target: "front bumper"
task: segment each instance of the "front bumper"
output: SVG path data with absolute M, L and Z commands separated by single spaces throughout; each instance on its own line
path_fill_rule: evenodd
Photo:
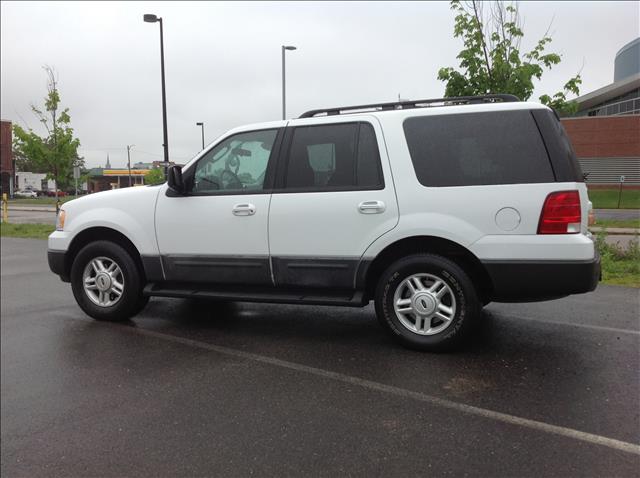
M 47 253 L 47 257 L 50 270 L 55 274 L 59 275 L 62 281 L 66 282 L 70 281 L 69 273 L 66 264 L 66 251 L 61 251 L 48 249 Z
M 596 251 L 596 256 L 591 260 L 579 261 L 483 261 L 493 284 L 492 300 L 498 302 L 522 302 L 546 300 L 593 291 L 601 278 L 601 269 L 600 258 Z

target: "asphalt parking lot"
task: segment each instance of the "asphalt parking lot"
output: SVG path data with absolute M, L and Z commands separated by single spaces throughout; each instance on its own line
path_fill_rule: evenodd
M 465 350 L 448 354 L 423 354 L 396 346 L 377 323 L 372 308 L 352 309 L 239 303 L 231 304 L 153 299 L 143 313 L 128 324 L 97 323 L 85 316 L 75 304 L 69 287 L 47 271 L 45 241 L 1 238 L 1 476 L 418 476 L 638 476 L 640 468 L 640 297 L 638 289 L 603 286 L 591 294 L 537 304 L 489 304 L 476 338 Z

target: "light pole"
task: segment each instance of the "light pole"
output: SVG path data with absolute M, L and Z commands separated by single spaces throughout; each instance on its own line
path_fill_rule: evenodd
M 127 148 L 128 164 L 128 171 L 129 187 L 131 187 L 132 186 L 131 181 L 132 183 L 131 170 L 130 151 L 132 147 L 136 146 L 134 145 L 127 145 L 126 148 Z
M 204 123 L 202 122 L 197 122 L 196 125 L 201 127 L 202 143 L 202 149 L 203 151 L 205 146 L 204 133 Z
M 286 119 L 286 86 L 285 63 L 285 53 L 287 50 L 292 51 L 297 49 L 297 47 L 288 45 L 290 46 L 281 45 L 282 59 L 282 120 Z
M 167 178 L 169 163 L 168 144 L 167 121 L 166 101 L 165 80 L 164 59 L 163 36 L 163 25 L 162 18 L 152 14 L 145 14 L 143 17 L 144 21 L 150 23 L 159 22 L 160 26 L 160 39 L 161 61 L 161 72 L 162 94 L 163 119 L 164 161 L 164 171 L 165 179 Z

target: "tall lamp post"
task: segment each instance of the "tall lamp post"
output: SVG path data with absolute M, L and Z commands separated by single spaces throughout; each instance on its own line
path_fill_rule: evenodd
M 281 45 L 282 59 L 282 120 L 286 119 L 286 86 L 285 63 L 285 53 L 287 50 L 292 51 L 297 49 L 297 47 L 289 45 L 290 46 Z
M 197 122 L 196 125 L 201 127 L 202 145 L 202 149 L 203 151 L 205 146 L 204 133 L 204 123 L 202 122 Z
M 130 152 L 131 148 L 135 146 L 136 145 L 127 145 L 126 148 L 127 148 L 128 166 L 128 173 L 129 187 L 133 186 L 132 185 L 131 168 Z
M 162 94 L 163 119 L 164 163 L 164 171 L 165 179 L 167 178 L 169 163 L 168 144 L 167 121 L 166 101 L 165 80 L 164 59 L 163 36 L 163 25 L 162 18 L 152 14 L 145 14 L 143 18 L 145 22 L 152 23 L 159 22 L 160 26 L 160 39 L 161 61 L 161 72 Z

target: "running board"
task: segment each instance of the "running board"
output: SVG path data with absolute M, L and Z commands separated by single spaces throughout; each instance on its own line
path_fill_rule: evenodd
M 222 300 L 256 302 L 338 306 L 362 307 L 368 304 L 364 299 L 363 291 L 338 291 L 298 289 L 294 290 L 265 287 L 250 287 L 242 285 L 232 288 L 225 286 L 216 286 L 195 283 L 191 284 L 162 282 L 164 283 L 150 283 L 146 285 L 143 292 L 145 296 L 177 298 L 200 298 Z

